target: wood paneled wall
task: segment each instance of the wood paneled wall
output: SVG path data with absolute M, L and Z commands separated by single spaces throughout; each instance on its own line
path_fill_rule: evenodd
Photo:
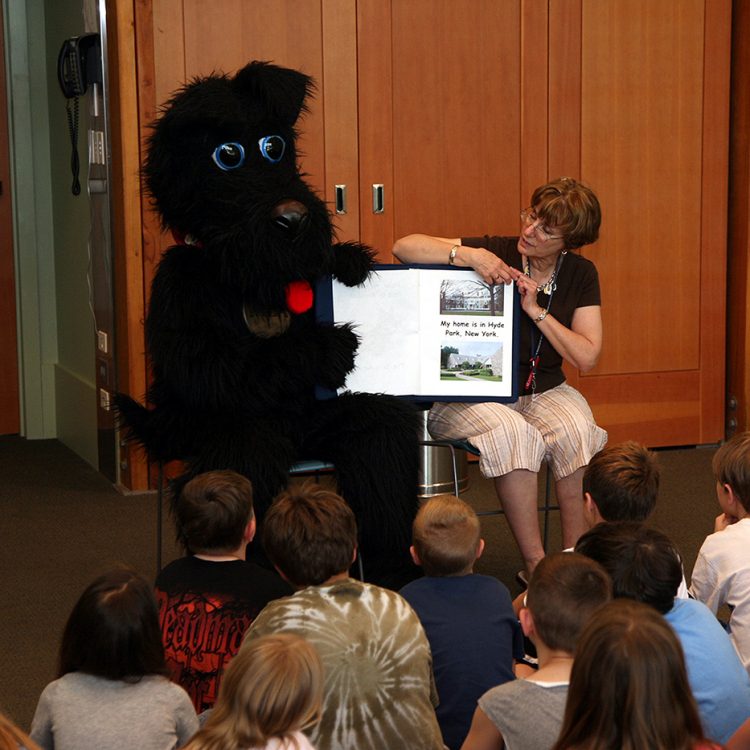
M 728 340 L 728 381 L 727 396 L 734 406 L 728 409 L 728 432 L 750 429 L 750 368 L 748 364 L 750 357 L 750 252 L 750 57 L 747 52 L 747 40 L 750 36 L 750 0 L 735 0 L 733 4 L 732 55 L 732 115 L 730 145 L 729 239 L 728 308 L 727 324 Z
M 331 204 L 336 183 L 348 185 L 349 211 L 336 218 L 340 239 L 358 238 L 373 245 L 387 261 L 394 238 L 415 231 L 445 235 L 518 232 L 518 212 L 538 184 L 563 174 L 583 179 L 597 191 L 605 211 L 601 239 L 583 252 L 597 264 L 602 282 L 605 346 L 600 365 L 585 377 L 569 370 L 569 380 L 583 391 L 613 441 L 632 437 L 652 446 L 715 442 L 723 437 L 725 288 L 731 0 L 479 0 L 259 0 L 249 3 L 238 0 L 134 0 L 133 4 L 116 2 L 118 46 L 125 61 L 120 83 L 124 172 L 122 267 L 127 279 L 121 289 L 127 355 L 122 361 L 121 381 L 134 397 L 142 397 L 147 378 L 142 339 L 143 304 L 160 254 L 168 243 L 145 197 L 135 207 L 136 175 L 148 124 L 171 93 L 191 77 L 216 71 L 231 72 L 254 58 L 302 69 L 318 81 L 317 96 L 302 124 L 302 167 Z M 372 183 L 385 185 L 386 212 L 372 213 Z
M 614 2 L 584 2 L 581 23 L 581 172 L 597 189 L 606 211 L 597 258 L 604 298 L 605 345 L 601 361 L 593 373 L 578 380 L 601 423 L 609 427 L 611 441 L 634 436 L 651 445 L 716 442 L 723 437 L 724 345 L 726 242 L 725 233 L 731 3 L 696 0 L 651 3 L 647 0 L 618 0 Z

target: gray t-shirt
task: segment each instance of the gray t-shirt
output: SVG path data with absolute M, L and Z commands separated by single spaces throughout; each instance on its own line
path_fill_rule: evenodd
M 46 686 L 41 695 L 32 723 L 30 736 L 45 750 L 119 750 L 123 748 L 137 748 L 141 750 L 172 750 L 185 744 L 198 729 L 198 721 L 190 698 L 182 688 L 161 676 L 146 676 L 136 683 L 105 679 L 85 673 L 75 672 L 65 675 Z
M 561 729 L 568 689 L 568 684 L 553 683 L 538 683 L 527 680 L 519 679 L 493 688 L 484 694 L 478 701 L 479 706 L 499 730 L 503 737 L 507 750 L 549 750 L 555 743 Z

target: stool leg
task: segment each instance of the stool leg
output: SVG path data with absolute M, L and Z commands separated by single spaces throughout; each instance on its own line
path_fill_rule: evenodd
M 549 463 L 546 464 L 545 481 L 545 498 L 544 509 L 543 532 L 543 548 L 546 554 L 547 553 L 548 541 L 548 524 L 550 505 L 551 483 L 551 471 Z
M 456 457 L 456 453 L 455 449 L 453 445 L 448 445 L 451 454 L 452 470 L 453 481 L 454 489 L 454 495 L 459 498 L 459 485 L 457 463 Z

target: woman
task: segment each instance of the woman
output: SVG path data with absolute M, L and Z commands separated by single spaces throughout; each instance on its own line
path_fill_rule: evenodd
M 156 600 L 150 584 L 133 570 L 120 567 L 101 576 L 88 586 L 75 605 L 65 627 L 60 648 L 59 678 L 45 687 L 32 720 L 31 737 L 45 750 L 114 750 L 127 747 L 143 750 L 170 750 L 184 744 L 198 730 L 198 720 L 189 697 L 183 689 L 167 679 Z
M 719 746 L 705 740 L 695 701 L 690 690 L 682 650 L 675 634 L 662 616 L 653 607 L 627 599 L 616 599 L 595 613 L 580 638 L 573 666 L 562 729 L 554 750 L 719 750 Z
M 602 331 L 598 275 L 592 262 L 572 251 L 597 240 L 601 217 L 599 202 L 591 189 L 570 178 L 561 178 L 535 189 L 529 208 L 521 212 L 523 230 L 518 238 L 490 236 L 452 239 L 413 234 L 398 240 L 392 249 L 395 256 L 405 263 L 443 263 L 472 268 L 488 283 L 516 283 L 524 316 L 521 326 L 518 371 L 522 395 L 511 404 L 454 402 L 433 404 L 427 427 L 434 438 L 467 440 L 479 449 L 482 475 L 494 478 L 498 496 L 529 573 L 544 555 L 537 516 L 537 476 L 542 460 L 548 456 L 556 482 L 556 496 L 561 510 L 563 547 L 572 547 L 585 528 L 581 486 L 583 473 L 590 457 L 604 446 L 608 435 L 595 424 L 591 410 L 582 395 L 566 383 L 562 368 L 563 359 L 584 373 L 594 367 L 601 351 Z

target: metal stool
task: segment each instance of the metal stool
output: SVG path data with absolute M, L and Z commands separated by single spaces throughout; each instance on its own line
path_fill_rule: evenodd
M 467 441 L 435 440 L 422 440 L 421 445 L 447 449 L 450 454 L 454 495 L 460 497 L 461 491 L 466 489 L 468 482 L 460 482 L 459 465 L 457 457 L 457 451 L 463 451 L 469 455 L 479 456 L 480 452 L 476 447 Z M 543 534 L 542 538 L 544 551 L 547 552 L 549 530 L 548 525 L 550 511 L 559 510 L 559 505 L 551 503 L 552 472 L 548 462 L 546 462 L 545 494 L 543 506 L 538 506 L 538 511 L 543 512 Z M 493 510 L 477 511 L 477 516 L 504 515 L 503 508 Z

